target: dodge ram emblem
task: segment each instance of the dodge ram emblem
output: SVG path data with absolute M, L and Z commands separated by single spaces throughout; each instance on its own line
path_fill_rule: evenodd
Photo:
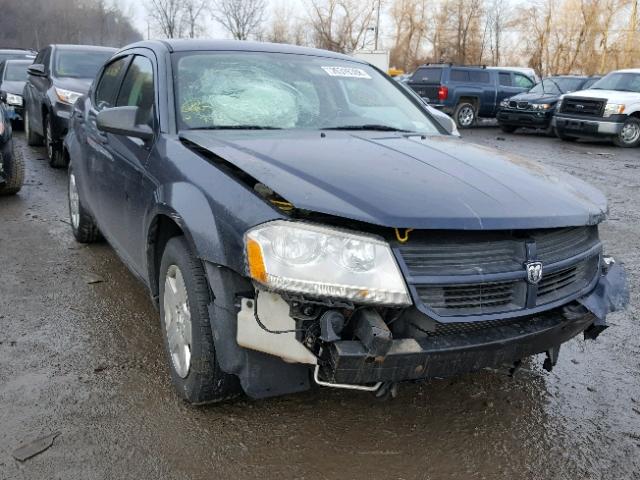
M 534 285 L 539 283 L 542 278 L 542 274 L 543 268 L 542 262 L 528 262 L 525 264 L 526 270 L 528 283 Z

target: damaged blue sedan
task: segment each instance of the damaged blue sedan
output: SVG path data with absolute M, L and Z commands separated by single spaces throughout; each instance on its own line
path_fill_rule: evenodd
M 543 352 L 549 371 L 556 363 L 561 345 L 578 334 L 594 339 L 606 326 L 606 315 L 626 303 L 626 281 L 623 268 L 604 253 L 597 229 L 608 211 L 603 194 L 577 179 L 532 162 L 461 141 L 453 123 L 372 66 L 351 57 L 314 49 L 248 42 L 171 40 L 138 42 L 119 51 L 103 66 L 88 95 L 76 102 L 63 152 L 68 158 L 70 224 L 77 241 L 88 243 L 104 237 L 134 274 L 146 285 L 158 310 L 172 379 L 179 394 L 194 405 L 223 400 L 243 393 L 256 399 L 304 391 L 312 385 L 370 391 L 385 397 L 401 382 L 452 376 L 489 367 L 517 368 L 523 358 Z

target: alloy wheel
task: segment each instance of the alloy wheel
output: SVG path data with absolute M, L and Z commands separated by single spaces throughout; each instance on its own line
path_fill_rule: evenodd
M 179 268 L 175 265 L 171 265 L 168 269 L 166 275 L 163 300 L 164 304 L 164 320 L 168 346 L 175 372 L 180 378 L 186 378 L 189 373 L 191 360 L 192 328 L 187 291 L 183 276 Z
M 75 176 L 73 173 L 70 173 L 69 178 L 69 205 L 71 222 L 74 229 L 76 230 L 79 228 L 80 218 L 80 208 L 79 195 L 77 190 L 77 186 Z
M 471 126 L 474 120 L 475 114 L 471 107 L 463 107 L 458 114 L 458 120 L 459 124 L 463 127 L 467 127 Z
M 623 143 L 628 144 L 632 144 L 636 142 L 640 137 L 640 125 L 634 122 L 632 123 L 625 123 L 620 133 L 620 138 Z

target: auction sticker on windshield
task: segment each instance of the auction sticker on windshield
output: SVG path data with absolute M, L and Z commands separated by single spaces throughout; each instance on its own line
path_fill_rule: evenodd
M 361 69 L 357 68 L 345 67 L 326 66 L 321 68 L 330 76 L 337 77 L 357 78 L 368 79 L 372 79 L 367 72 Z

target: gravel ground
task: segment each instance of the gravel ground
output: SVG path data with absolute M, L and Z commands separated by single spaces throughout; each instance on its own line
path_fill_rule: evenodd
M 600 230 L 608 253 L 625 262 L 632 290 L 630 309 L 610 316 L 611 327 L 595 343 L 576 338 L 563 347 L 558 365 L 550 375 L 541 368 L 542 358 L 531 359 L 516 379 L 489 372 L 401 387 L 398 399 L 377 403 L 370 394 L 322 389 L 288 397 L 199 408 L 187 406 L 173 393 L 163 352 L 157 314 L 143 289 L 106 244 L 82 246 L 74 242 L 68 225 L 65 171 L 49 169 L 42 150 L 27 147 L 21 134 L 17 136 L 27 162 L 27 184 L 16 198 L 0 198 L 0 479 L 208 479 L 213 478 L 384 479 L 640 479 L 640 336 L 638 283 L 640 272 L 640 150 L 623 150 L 604 143 L 566 143 L 532 133 L 505 135 L 490 126 L 464 132 L 465 139 L 548 163 L 591 182 L 603 190 L 610 200 L 610 217 Z M 22 443 L 53 432 L 61 432 L 50 449 L 23 463 L 14 460 L 11 453 Z

